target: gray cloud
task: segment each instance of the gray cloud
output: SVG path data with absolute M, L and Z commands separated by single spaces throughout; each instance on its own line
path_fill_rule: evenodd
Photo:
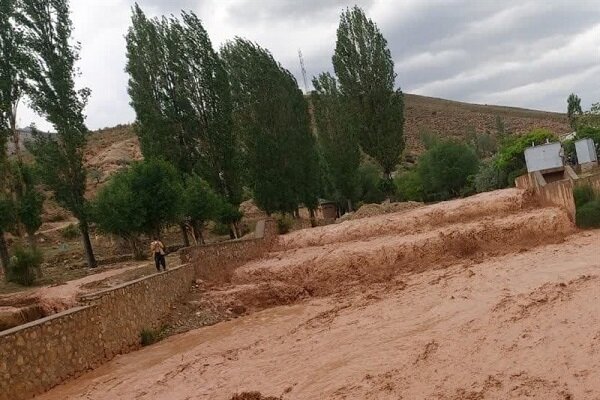
M 332 69 L 331 62 L 339 13 L 357 2 L 379 26 L 388 41 L 396 65 L 397 83 L 404 91 L 458 100 L 563 111 L 567 95 L 573 91 L 581 95 L 585 106 L 600 99 L 600 86 L 596 84 L 600 65 L 600 10 L 597 0 L 508 0 L 502 1 L 448 0 L 369 0 L 352 2 L 345 0 L 168 0 L 138 0 L 139 5 L 150 15 L 178 14 L 181 9 L 194 10 L 202 19 L 217 48 L 225 41 L 235 36 L 246 37 L 271 50 L 274 56 L 297 77 L 299 84 L 303 86 L 297 53 L 299 48 L 303 51 L 309 81 L 320 72 Z M 129 15 L 133 0 L 89 1 L 72 1 L 76 40 L 82 41 L 79 84 L 90 87 L 93 92 L 87 111 L 89 127 L 95 128 L 131 121 L 136 117 L 128 104 L 124 36 L 129 24 Z M 35 119 L 30 111 L 24 109 L 19 120 L 24 125 Z

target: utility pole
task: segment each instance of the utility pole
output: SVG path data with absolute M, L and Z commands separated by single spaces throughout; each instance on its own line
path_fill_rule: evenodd
M 299 48 L 298 53 L 299 59 L 304 86 L 305 93 L 308 93 L 308 86 L 307 82 L 306 71 L 303 56 L 301 51 Z

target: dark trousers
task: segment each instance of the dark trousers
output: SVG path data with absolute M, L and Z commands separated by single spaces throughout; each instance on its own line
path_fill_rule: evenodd
M 154 258 L 157 271 L 160 272 L 161 270 L 161 265 L 164 272 L 166 269 L 166 263 L 165 256 L 162 254 L 158 253 L 154 253 Z

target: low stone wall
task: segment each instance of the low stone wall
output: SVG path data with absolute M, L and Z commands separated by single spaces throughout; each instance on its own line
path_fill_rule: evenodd
M 127 352 L 140 346 L 140 334 L 142 330 L 156 328 L 177 298 L 188 292 L 194 278 L 228 280 L 232 271 L 243 263 L 260 257 L 271 249 L 277 238 L 276 223 L 271 219 L 257 222 L 253 237 L 185 249 L 181 250 L 182 265 L 165 272 L 138 279 L 113 288 L 80 297 L 81 306 L 7 330 L 0 332 L 0 400 L 23 400 L 48 390 L 66 380 L 77 376 L 109 360 L 118 354 Z
M 43 392 L 70 378 L 78 376 L 112 358 L 117 354 L 124 353 L 140 346 L 140 332 L 145 328 L 155 328 L 176 298 L 188 292 L 195 275 L 193 265 L 183 265 L 163 273 L 151 275 L 80 299 L 86 304 L 0 333 L 0 400 L 22 400 Z
M 271 250 L 277 239 L 277 229 L 275 221 L 271 219 L 258 221 L 253 237 L 247 238 L 242 238 L 225 242 L 194 246 L 180 251 L 182 263 L 194 265 L 197 278 L 213 282 L 230 282 L 233 271 L 238 267 L 249 261 L 259 258 Z

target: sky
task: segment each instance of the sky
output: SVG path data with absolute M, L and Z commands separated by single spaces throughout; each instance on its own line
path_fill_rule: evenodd
M 331 62 L 340 13 L 347 7 L 358 4 L 378 26 L 387 40 L 395 65 L 396 83 L 404 92 L 482 104 L 494 104 L 564 112 L 568 94 L 573 92 L 581 96 L 584 109 L 600 99 L 600 0 L 363 0 L 355 1 L 333 0 L 137 0 L 148 16 L 178 15 L 182 9 L 197 12 L 217 49 L 228 40 L 238 36 L 252 40 L 271 51 L 275 58 L 295 75 L 301 88 L 305 89 L 297 51 L 302 50 L 309 88 L 312 77 L 323 71 L 334 71 Z M 89 87 L 93 91 L 86 110 L 88 128 L 97 129 L 135 121 L 135 114 L 128 102 L 125 39 L 134 0 L 71 0 L 74 37 L 81 45 L 77 87 Z M 43 119 L 37 116 L 25 106 L 19 111 L 19 125 L 26 126 L 35 121 L 39 129 L 50 129 Z

